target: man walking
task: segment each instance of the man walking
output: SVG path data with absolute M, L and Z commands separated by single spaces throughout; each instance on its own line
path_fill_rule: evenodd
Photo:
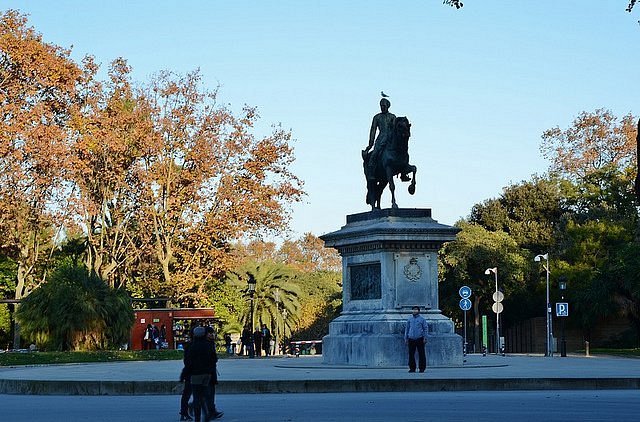
M 412 315 L 407 322 L 404 336 L 405 342 L 408 346 L 409 356 L 409 372 L 415 372 L 416 370 L 415 353 L 417 348 L 419 358 L 418 367 L 420 372 L 424 372 L 426 368 L 426 358 L 425 353 L 426 337 L 428 329 L 426 319 L 419 314 L 420 309 L 417 305 L 412 308 Z

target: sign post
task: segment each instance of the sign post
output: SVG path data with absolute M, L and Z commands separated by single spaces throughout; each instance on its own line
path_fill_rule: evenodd
M 499 324 L 499 320 L 500 314 L 504 308 L 502 303 L 501 303 L 504 299 L 504 294 L 500 291 L 496 290 L 496 291 L 493 295 L 494 304 L 492 305 L 492 309 L 496 316 L 496 337 L 497 335 L 496 344 L 496 355 L 501 353 L 502 345 L 500 337 Z
M 483 354 L 486 353 L 488 343 L 487 338 L 487 316 L 483 314 L 482 319 L 482 336 Z
M 565 318 L 569 316 L 569 310 L 568 303 L 564 302 L 559 302 L 561 303 L 556 303 L 556 316 L 562 319 L 562 337 L 560 351 L 561 349 L 561 357 L 566 357 L 566 351 L 565 328 Z
M 464 311 L 464 321 L 463 330 L 464 336 L 463 351 L 463 355 L 466 356 L 467 352 L 467 311 L 471 309 L 471 302 L 469 299 L 473 291 L 467 286 L 462 286 L 459 290 L 459 294 L 462 299 L 460 300 L 459 304 L 460 308 Z

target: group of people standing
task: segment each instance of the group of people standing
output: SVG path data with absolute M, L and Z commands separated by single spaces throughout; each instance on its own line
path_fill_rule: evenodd
M 147 350 L 165 348 L 166 340 L 167 336 L 166 327 L 163 323 L 159 329 L 155 324 L 147 324 L 146 328 L 143 335 L 143 350 Z
M 245 327 L 242 332 L 240 339 L 241 345 L 238 355 L 242 355 L 246 352 L 251 358 L 256 357 L 261 357 L 263 350 L 266 357 L 272 354 L 272 336 L 270 331 L 264 323 L 261 328 L 257 326 L 255 330 L 252 334 L 250 327 Z

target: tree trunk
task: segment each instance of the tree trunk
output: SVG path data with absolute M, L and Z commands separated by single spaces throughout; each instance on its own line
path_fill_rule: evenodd
M 20 257 L 17 262 L 18 266 L 17 271 L 17 281 L 14 299 L 20 300 L 27 296 L 28 292 L 28 279 L 32 269 L 29 266 L 27 261 L 29 252 L 27 247 L 22 247 L 20 253 Z M 14 309 L 14 317 L 13 319 L 14 327 L 13 349 L 19 349 L 21 344 L 20 327 L 15 316 L 20 304 L 16 302 Z

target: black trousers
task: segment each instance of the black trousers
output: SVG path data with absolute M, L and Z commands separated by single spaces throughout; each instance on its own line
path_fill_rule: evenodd
M 181 396 L 180 415 L 184 416 L 188 416 L 189 414 L 188 409 L 188 405 L 190 397 L 192 394 L 192 389 L 189 377 L 185 380 L 183 392 Z
M 187 416 L 189 415 L 189 400 L 192 394 L 193 390 L 189 379 L 186 379 L 184 387 L 183 392 L 181 396 L 180 415 Z M 215 399 L 215 387 L 216 381 L 212 379 L 212 381 L 209 385 L 205 392 L 205 401 L 206 401 L 208 410 L 212 412 L 216 412 Z M 194 400 L 194 410 L 195 408 L 195 398 Z
M 423 337 L 416 339 L 408 339 L 409 358 L 409 362 L 408 362 L 410 370 L 415 371 L 416 369 L 415 355 L 416 349 L 418 352 L 419 359 L 418 366 L 420 371 L 424 371 L 426 368 L 426 364 L 425 345 Z
M 209 396 L 210 398 L 210 389 L 209 385 L 192 385 L 193 396 L 194 400 L 194 418 L 195 422 L 201 422 L 201 413 L 204 412 L 205 419 L 209 416 L 213 414 L 212 409 L 210 409 Z

